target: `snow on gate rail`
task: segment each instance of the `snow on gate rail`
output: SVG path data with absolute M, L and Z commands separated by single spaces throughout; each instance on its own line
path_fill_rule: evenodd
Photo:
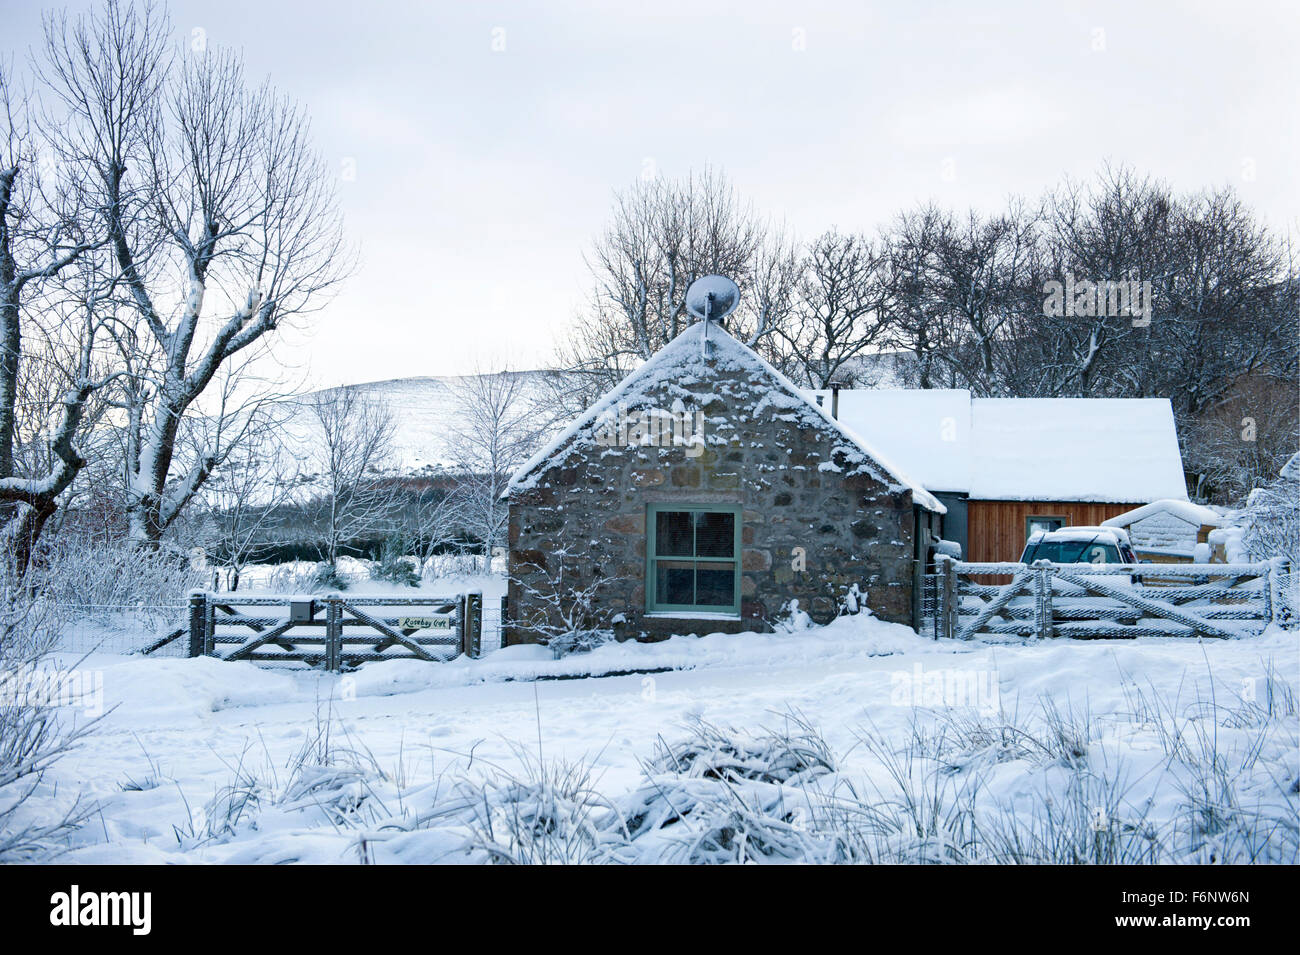
M 1293 626 L 1297 619 L 1294 599 L 1285 592 L 1290 569 L 1284 558 L 1249 564 L 1055 564 L 1045 560 L 1032 563 L 965 563 L 940 555 L 933 605 L 935 635 L 967 640 L 979 634 L 1010 634 L 1041 638 L 1062 636 L 1086 639 L 1149 636 L 1200 636 L 1229 639 L 1260 633 L 1271 621 Z M 986 580 L 1010 576 L 1009 583 L 990 583 Z

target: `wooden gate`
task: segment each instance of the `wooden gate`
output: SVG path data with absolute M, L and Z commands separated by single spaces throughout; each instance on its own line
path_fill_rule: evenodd
M 1149 636 L 1188 636 L 1230 639 L 1260 633 L 1270 621 L 1283 619 L 1282 581 L 1288 576 L 1285 560 L 1246 564 L 1057 564 L 1038 560 L 1034 564 L 961 562 L 940 556 L 937 561 L 940 572 L 935 603 L 934 635 L 962 639 L 991 634 L 1089 639 Z M 999 576 L 1011 582 L 995 585 L 985 581 Z
M 395 659 L 448 660 L 462 653 L 473 658 L 480 655 L 482 627 L 482 593 L 474 591 L 451 596 L 328 595 L 316 596 L 227 595 L 198 592 L 191 595 L 189 606 L 189 655 L 268 663 L 297 662 L 337 672 L 366 662 Z

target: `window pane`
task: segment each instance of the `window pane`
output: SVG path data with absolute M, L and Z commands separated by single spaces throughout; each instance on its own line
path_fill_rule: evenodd
M 656 554 L 662 556 L 692 556 L 692 513 L 685 511 L 661 511 L 656 513 Z
M 723 563 L 710 563 L 696 564 L 696 597 L 695 601 L 696 605 L 732 607 L 735 602 L 735 564 L 731 562 Z
M 656 604 L 694 605 L 694 563 L 687 561 L 673 561 L 659 560 L 656 565 Z
M 1116 563 L 1120 562 L 1118 553 L 1113 545 L 1105 544 L 1094 544 L 1088 547 L 1088 541 L 1043 542 L 1036 549 L 1032 559 L 1046 559 L 1056 563 Z
M 715 512 L 701 512 L 696 514 L 695 556 L 712 557 L 734 557 L 734 547 L 735 515 L 731 513 Z
M 1030 517 L 1028 520 L 1028 536 L 1038 532 L 1050 532 L 1060 529 L 1063 525 L 1062 520 L 1058 518 L 1042 517 Z

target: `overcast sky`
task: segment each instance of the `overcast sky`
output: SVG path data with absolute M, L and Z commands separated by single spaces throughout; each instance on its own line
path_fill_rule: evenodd
M 1089 178 L 1105 160 L 1127 163 L 1187 190 L 1232 183 L 1274 229 L 1300 229 L 1298 132 L 1300 16 L 1294 3 L 997 3 L 714 3 L 701 0 L 615 4 L 197 0 L 169 4 L 178 44 L 202 29 L 208 42 L 242 48 L 249 68 L 308 106 L 321 148 L 338 171 L 349 233 L 361 248 L 361 268 L 315 321 L 299 357 L 315 385 L 456 372 L 506 356 L 527 367 L 545 363 L 555 337 L 582 303 L 588 282 L 582 254 L 607 217 L 611 194 L 650 172 L 673 177 L 710 164 L 724 170 L 746 198 L 805 237 L 828 227 L 873 230 L 900 209 L 931 198 L 950 207 L 998 208 L 1009 194 L 1035 195 L 1065 175 Z M 42 4 L 2 0 L 7 51 L 37 42 Z

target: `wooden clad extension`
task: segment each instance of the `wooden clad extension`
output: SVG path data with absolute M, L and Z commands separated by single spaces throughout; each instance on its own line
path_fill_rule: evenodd
M 969 554 L 962 556 L 968 562 L 1002 562 L 1019 560 L 1026 542 L 1026 522 L 1029 517 L 1063 517 L 1066 526 L 1091 526 L 1123 513 L 1141 503 L 1113 503 L 970 500 L 968 504 L 968 530 Z

